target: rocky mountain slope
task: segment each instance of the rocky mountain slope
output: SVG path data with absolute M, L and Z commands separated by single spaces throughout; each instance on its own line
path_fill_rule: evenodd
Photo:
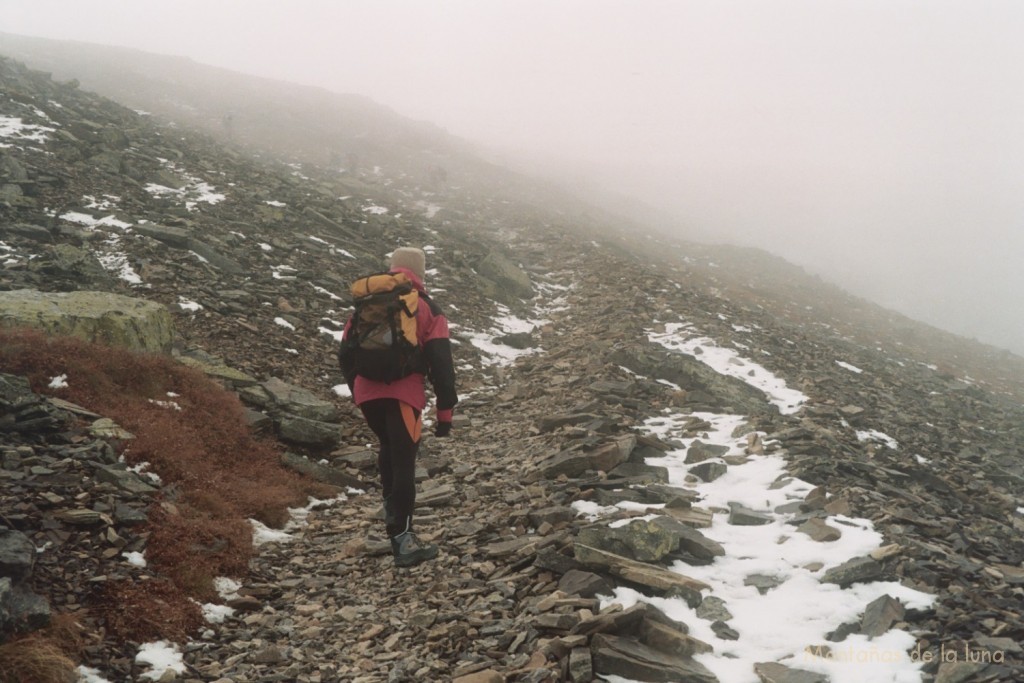
M 174 320 L 174 353 L 226 381 L 299 453 L 312 455 L 309 472 L 366 491 L 311 513 L 290 537 L 265 544 L 232 596 L 233 615 L 205 626 L 184 647 L 184 667 L 166 680 L 437 681 L 672 680 L 865 680 L 862 668 L 774 651 L 753 638 L 757 630 L 714 568 L 740 555 L 731 533 L 821 549 L 856 540 L 869 523 L 882 540 L 839 561 L 812 559 L 738 577 L 754 596 L 788 595 L 791 578 L 861 593 L 859 606 L 830 626 L 828 639 L 788 643 L 793 652 L 874 642 L 882 651 L 931 652 L 917 681 L 1016 681 L 1024 675 L 1020 641 L 1024 634 L 1024 473 L 1019 359 L 939 335 L 809 280 L 761 254 L 622 234 L 522 201 L 445 181 L 391 177 L 387 165 L 353 174 L 256 157 L 3 60 L 0 64 L 0 289 L 121 293 L 161 304 Z M 430 287 L 453 323 L 461 396 L 453 440 L 425 440 L 418 519 L 424 536 L 442 546 L 439 560 L 413 571 L 395 571 L 381 535 L 368 432 L 348 400 L 336 393 L 335 337 L 346 315 L 346 282 L 382 266 L 385 253 L 404 243 L 427 246 Z M 46 498 L 49 478 L 59 471 L 63 487 L 90 486 L 83 461 L 111 457 L 100 435 L 71 449 L 44 436 L 61 425 L 51 405 L 12 380 L 4 394 L 5 438 L 0 515 L 39 548 L 62 535 L 109 572 L 140 572 L 110 550 L 109 534 L 128 536 L 132 511 L 157 492 L 108 485 L 88 532 L 74 532 Z M 133 647 L 98 636 L 83 662 L 110 680 L 131 680 L 142 672 Z M 745 498 L 737 482 L 774 458 L 787 464 L 767 488 Z M 85 569 L 61 586 L 32 586 L 68 608 L 94 577 Z M 313 395 L 291 403 L 275 397 L 300 389 Z M 311 418 L 293 403 L 327 405 Z M 734 487 L 732 493 L 706 489 L 718 480 Z

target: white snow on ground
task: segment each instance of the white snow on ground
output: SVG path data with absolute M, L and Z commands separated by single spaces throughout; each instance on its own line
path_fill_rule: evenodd
M 206 603 L 201 606 L 204 617 L 209 623 L 221 623 L 227 618 L 235 615 L 235 609 L 225 605 L 210 603 Z M 227 601 L 241 597 L 238 592 L 242 585 L 229 577 L 218 577 L 214 579 L 214 588 L 222 600 Z
M 103 250 L 95 254 L 98 260 L 104 269 L 130 284 L 139 285 L 143 283 L 142 279 L 129 263 L 127 255 L 121 250 L 120 245 L 121 235 L 114 234 L 102 242 Z M 113 227 L 129 233 L 133 224 L 117 219 L 113 214 L 98 219 L 89 214 L 71 211 L 60 215 L 61 219 L 83 226 L 91 230 L 101 227 Z M 89 195 L 84 198 L 95 204 L 95 199 Z
M 98 260 L 105 270 L 114 274 L 119 278 L 131 284 L 140 285 L 143 283 L 142 279 L 129 263 L 127 255 L 122 252 L 115 251 L 110 253 L 100 254 L 95 254 Z M 106 241 L 103 243 L 115 248 L 118 244 L 118 240 L 116 238 Z
M 318 326 L 318 332 L 329 336 L 333 338 L 336 342 L 340 344 L 344 333 L 342 329 L 336 330 L 327 328 L 322 326 Z
M 344 301 L 344 299 L 337 295 L 322 287 L 315 285 L 311 284 L 314 290 L 321 294 L 323 294 L 335 301 Z
M 83 665 L 78 667 L 77 672 L 79 677 L 77 683 L 110 683 L 110 681 L 102 676 L 101 672 L 95 669 Z
M 287 204 L 279 201 L 273 200 L 266 200 L 264 203 L 273 207 L 282 208 L 287 206 Z
M 388 213 L 389 211 L 387 208 L 375 205 L 370 205 L 363 207 L 363 211 L 370 214 L 375 215 L 383 215 Z
M 158 486 L 162 484 L 162 480 L 159 475 L 154 472 L 149 471 L 150 463 L 146 461 L 143 461 L 134 466 L 127 467 L 127 470 L 135 473 L 147 479 L 153 484 Z
M 1024 507 L 1018 507 L 1016 511 L 1017 511 L 1017 513 L 1024 515 Z
M 85 208 L 92 209 L 97 209 L 101 211 L 108 211 L 116 208 L 121 199 L 119 196 L 109 195 L 103 195 L 103 199 L 98 199 L 91 195 L 84 195 L 82 200 L 86 201 Z
M 196 302 L 194 302 L 184 297 L 179 297 L 178 305 L 182 309 L 193 313 L 203 309 L 202 305 Z
M 736 502 L 770 516 L 774 521 L 764 526 L 729 525 L 727 513 L 716 511 L 711 527 L 700 531 L 723 546 L 726 554 L 707 566 L 691 566 L 677 560 L 672 570 L 711 585 L 710 595 L 723 599 L 733 618 L 726 623 L 741 635 L 738 641 L 723 640 L 680 598 L 649 598 L 630 588 L 617 587 L 613 596 L 603 598 L 602 606 L 617 602 L 628 608 L 640 600 L 651 603 L 673 618 L 688 624 L 692 636 L 713 645 L 713 652 L 694 656 L 724 683 L 759 683 L 753 667 L 757 662 L 780 661 L 791 667 L 826 674 L 832 683 L 919 683 L 921 662 L 912 661 L 909 651 L 917 642 L 913 635 L 896 629 L 872 640 L 856 634 L 839 643 L 827 643 L 825 635 L 845 622 L 856 620 L 869 602 L 887 593 L 911 608 L 926 608 L 935 598 L 893 582 L 860 583 L 845 589 L 818 582 L 826 570 L 879 548 L 883 539 L 868 520 L 835 515 L 824 520 L 843 534 L 838 540 L 821 544 L 785 522 L 794 515 L 774 510 L 787 503 L 802 500 L 814 486 L 786 474 L 784 458 L 778 454 L 748 456 L 747 463 L 729 466 L 726 474 L 714 481 L 693 486 L 702 497 L 697 507 L 719 509 Z M 672 485 L 687 486 L 685 479 L 692 466 L 684 463 L 688 447 L 697 439 L 682 437 L 685 423 L 693 417 L 708 421 L 711 428 L 701 431 L 700 442 L 729 447 L 728 454 L 743 455 L 747 442 L 741 426 L 747 421 L 743 416 L 706 413 L 687 415 L 668 412 L 645 421 L 646 431 L 682 444 L 661 457 L 646 459 L 648 464 L 667 467 Z M 781 583 L 764 594 L 744 583 L 754 573 L 773 577 Z M 579 501 L 572 508 L 593 520 L 615 509 Z M 804 649 L 829 644 L 833 654 L 830 658 L 815 657 Z M 634 503 L 615 506 L 621 509 L 647 508 L 653 513 L 663 506 L 638 506 Z M 780 380 L 764 377 L 768 386 Z M 629 679 L 611 677 L 621 683 L 630 683 Z
M 273 246 L 267 243 L 259 243 L 259 246 L 263 251 L 268 252 L 273 250 Z
M 272 542 L 285 543 L 295 540 L 291 533 L 304 526 L 309 515 L 314 510 L 329 507 L 348 499 L 346 495 L 340 493 L 337 497 L 325 500 L 310 498 L 306 507 L 300 508 L 288 508 L 291 517 L 282 530 L 272 529 L 255 519 L 249 520 L 253 528 L 253 544 L 257 546 Z
M 98 219 L 89 214 L 79 212 L 72 211 L 64 213 L 60 217 L 61 219 L 88 227 L 93 228 L 100 226 L 106 226 L 115 227 L 123 229 L 131 228 L 132 224 L 119 220 L 112 214 Z
M 142 552 L 131 551 L 133 552 L 123 552 L 122 554 L 125 558 L 126 562 L 131 565 L 136 567 L 143 568 L 147 567 L 147 562 Z
M 467 330 L 464 334 L 474 346 L 485 353 L 488 357 L 484 362 L 488 365 L 509 365 L 519 357 L 539 352 L 537 348 L 517 349 L 495 341 L 494 338 L 516 333 L 530 332 L 547 322 L 542 320 L 525 320 L 513 315 L 505 305 L 497 304 L 498 315 L 493 319 L 492 326 L 489 330 L 482 332 Z M 454 329 L 460 326 L 450 325 Z
M 432 219 L 443 208 L 439 205 L 425 202 L 421 200 L 422 201 L 417 202 L 417 207 L 421 209 L 427 219 Z
M 152 643 L 146 643 L 141 646 L 135 658 L 136 663 L 150 666 L 150 670 L 141 674 L 141 677 L 155 681 L 160 679 L 169 670 L 173 671 L 178 674 L 184 673 L 186 669 L 181 652 L 175 644 L 160 640 Z
M 34 142 L 40 143 L 45 142 L 48 132 L 55 132 L 55 128 L 40 125 L 24 123 L 20 117 L 0 116 L 0 139 L 11 141 L 7 142 L 0 141 L 0 148 L 11 148 L 15 143 Z
M 310 240 L 324 245 L 331 246 L 331 243 L 321 238 L 312 235 L 308 235 L 307 238 Z
M 296 276 L 290 273 L 298 272 L 294 267 L 282 264 L 283 265 L 273 266 L 271 267 L 273 279 L 278 279 L 293 280 Z
M 0 242 L 0 251 L 7 252 L 5 256 L 9 257 L 16 254 L 15 248 L 1 241 Z M 4 265 L 9 265 L 17 262 L 17 259 L 8 258 L 4 263 Z
M 47 386 L 52 389 L 57 389 L 66 388 L 69 386 L 67 382 L 67 374 L 62 374 L 52 378 Z
M 763 391 L 782 414 L 791 414 L 797 412 L 808 399 L 803 393 L 788 387 L 785 382 L 758 364 L 743 358 L 733 350 L 718 346 L 715 341 L 707 337 L 692 337 L 692 326 L 685 323 L 667 323 L 664 332 L 647 330 L 648 339 L 669 349 L 692 355 L 720 373 L 737 378 Z
M 331 390 L 339 397 L 348 398 L 352 396 L 351 392 L 347 384 L 344 383 L 333 386 Z
M 153 643 L 144 643 L 138 648 L 138 652 L 135 656 L 135 664 L 150 667 L 150 671 L 142 673 L 140 677 L 153 681 L 159 681 L 168 671 L 172 671 L 176 674 L 185 674 L 185 664 L 178 646 L 165 640 L 159 640 Z
M 899 448 L 898 442 L 890 436 L 882 432 L 875 430 L 856 431 L 857 441 L 864 442 L 870 441 L 883 443 L 894 450 Z
M 863 373 L 863 370 L 855 366 L 848 363 L 842 361 L 836 360 L 836 364 L 848 370 L 857 374 Z
M 169 161 L 163 160 L 165 166 L 178 173 L 187 182 L 181 188 L 177 189 L 153 183 L 146 184 L 143 189 L 156 197 L 176 197 L 184 201 L 185 207 L 190 211 L 194 211 L 200 202 L 213 205 L 225 200 L 227 195 L 216 191 L 215 187 L 197 177 L 184 172 Z
M 295 326 L 283 318 L 281 317 L 274 317 L 274 323 L 280 326 L 290 330 L 294 331 L 296 330 Z

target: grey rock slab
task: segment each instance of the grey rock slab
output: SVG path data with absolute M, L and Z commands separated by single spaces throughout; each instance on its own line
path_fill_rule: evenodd
M 881 635 L 889 630 L 894 623 L 903 619 L 905 614 L 905 609 L 899 601 L 888 595 L 883 595 L 873 601 L 866 607 L 861 622 L 861 633 L 873 637 Z
M 533 286 L 528 274 L 509 259 L 497 251 L 492 251 L 477 266 L 478 273 L 484 278 L 496 285 L 495 298 L 505 303 L 515 303 L 515 300 L 532 298 L 535 294 Z
M 725 475 L 728 470 L 728 466 L 722 463 L 714 462 L 703 462 L 689 469 L 688 472 L 705 482 L 712 482 Z
M 576 513 L 571 507 L 565 506 L 552 506 L 536 510 L 530 511 L 529 516 L 530 522 L 534 527 L 538 527 L 545 523 L 553 525 L 570 522 L 576 517 Z
M 717 683 L 718 679 L 706 667 L 687 657 L 672 655 L 656 650 L 635 640 L 607 634 L 597 634 L 591 640 L 591 652 L 595 675 L 615 675 L 634 680 L 680 683 Z
M 755 664 L 755 672 L 763 683 L 828 683 L 828 677 L 821 674 L 793 668 L 773 662 Z
M 569 680 L 573 683 L 590 683 L 593 679 L 594 675 L 592 657 L 589 649 L 585 647 L 577 647 L 570 651 L 568 669 Z
M 10 578 L 15 583 L 23 581 L 29 577 L 35 564 L 36 554 L 36 548 L 30 539 L 21 532 L 0 527 L 0 576 Z
M 43 628 L 49 624 L 51 616 L 51 610 L 46 599 L 30 591 L 27 587 L 14 584 L 9 577 L 0 577 L 0 634 L 28 632 Z
M 317 463 L 304 456 L 288 452 L 281 454 L 281 463 L 287 467 L 313 479 L 336 486 L 362 488 L 364 485 L 362 481 L 338 469 Z
M 320 449 L 328 449 L 337 446 L 340 440 L 340 431 L 337 423 L 314 420 L 292 415 L 283 415 L 278 422 L 278 435 L 281 440 L 297 445 Z
M 562 451 L 541 464 L 540 470 L 536 473 L 537 478 L 554 479 L 563 474 L 570 477 L 577 477 L 588 471 L 602 471 L 607 472 L 627 460 L 636 443 L 635 436 L 629 435 L 605 444 L 591 451 Z
M 672 552 L 678 545 L 678 541 L 671 531 L 653 521 L 635 520 L 628 524 L 616 527 L 594 526 L 582 529 L 579 533 L 577 542 L 595 548 L 643 562 L 656 562 Z
M 283 381 L 277 378 L 271 378 L 260 385 L 268 394 L 276 407 L 287 413 L 310 420 L 325 422 L 337 422 L 339 416 L 337 409 L 333 403 L 319 398 L 309 391 L 305 389 Z
M 613 586 L 604 578 L 592 572 L 573 569 L 565 573 L 559 581 L 557 589 L 569 595 L 579 595 L 585 598 L 591 598 L 598 594 L 609 595 L 613 594 Z
M 701 591 L 710 589 L 709 584 L 663 568 L 643 563 L 595 548 L 576 543 L 574 549 L 576 559 L 585 565 L 603 570 L 624 580 L 651 588 L 664 595 L 681 597 L 692 607 L 699 605 L 702 599 Z
M 706 444 L 698 439 L 693 442 L 687 450 L 687 454 L 685 460 L 685 464 L 692 464 L 701 463 L 709 459 L 723 456 L 731 449 L 727 446 L 716 444 Z
M 797 530 L 808 535 L 814 540 L 818 542 L 832 542 L 840 539 L 842 535 L 841 530 L 828 525 L 823 519 L 815 517 L 810 519 L 799 526 Z
M 960 660 L 953 662 L 945 662 L 941 663 L 935 677 L 935 683 L 968 683 L 971 681 L 978 680 L 976 676 L 981 673 L 991 665 L 986 662 L 972 662 Z
M 725 554 L 724 548 L 717 542 L 708 538 L 691 526 L 671 516 L 662 515 L 651 520 L 651 522 L 672 534 L 676 540 L 676 548 L 681 551 L 701 560 L 710 561 Z
M 34 290 L 14 290 L 0 293 L 0 327 L 15 327 L 26 326 L 41 330 L 49 334 L 68 335 L 84 340 L 143 351 L 166 353 L 170 351 L 174 336 L 173 324 L 167 307 L 155 302 L 102 292 L 83 291 L 64 293 L 41 292 Z
M 725 603 L 722 599 L 712 595 L 704 598 L 700 606 L 697 607 L 696 612 L 697 616 L 708 621 L 728 621 L 734 617 L 728 610 Z
M 661 484 L 648 485 L 645 489 L 645 493 L 652 502 L 665 504 L 668 508 L 689 508 L 693 502 L 699 500 L 700 495 L 696 490 Z
M 112 467 L 101 467 L 96 470 L 95 475 L 98 481 L 111 483 L 124 491 L 134 495 L 148 495 L 158 492 L 157 488 L 146 483 L 136 473 L 123 469 L 119 469 Z
M 750 526 L 766 525 L 771 523 L 775 520 L 768 514 L 753 510 L 738 503 L 729 503 L 730 511 L 728 523 L 733 525 Z
M 672 655 L 687 657 L 713 651 L 713 647 L 709 644 L 691 636 L 685 631 L 652 619 L 645 619 L 639 626 L 639 641 L 656 650 Z
M 756 588 L 760 595 L 765 595 L 770 590 L 782 584 L 785 580 L 780 577 L 762 574 L 754 574 L 747 576 L 744 580 L 744 585 Z
M 827 570 L 821 581 L 825 583 L 833 583 L 845 588 L 855 583 L 869 582 L 880 579 L 883 574 L 883 565 L 869 557 L 858 557 L 850 560 L 838 566 Z

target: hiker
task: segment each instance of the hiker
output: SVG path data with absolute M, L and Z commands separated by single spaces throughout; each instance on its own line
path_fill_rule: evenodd
M 436 557 L 437 546 L 420 542 L 413 532 L 412 520 L 415 504 L 415 461 L 420 441 L 423 411 L 426 404 L 424 379 L 429 376 L 436 398 L 436 437 L 448 437 L 452 426 L 452 411 L 457 402 L 454 370 L 447 321 L 441 309 L 428 297 L 423 283 L 425 275 L 425 253 L 419 248 L 401 247 L 392 252 L 389 273 L 393 278 L 383 274 L 362 279 L 353 284 L 353 295 L 357 297 L 356 311 L 346 324 L 339 352 L 340 365 L 355 402 L 380 442 L 378 461 L 384 504 L 386 530 L 391 542 L 396 566 L 408 567 Z M 415 325 L 415 345 L 408 344 L 412 358 L 398 370 L 390 368 L 389 382 L 367 378 L 379 370 L 365 360 L 372 352 L 366 352 L 352 327 L 360 314 L 360 298 L 356 295 L 357 287 L 369 282 L 395 281 L 408 282 L 415 288 L 411 299 L 417 302 L 415 312 L 406 322 Z M 386 334 L 387 344 L 391 344 L 391 334 Z M 395 363 L 390 355 L 387 362 Z

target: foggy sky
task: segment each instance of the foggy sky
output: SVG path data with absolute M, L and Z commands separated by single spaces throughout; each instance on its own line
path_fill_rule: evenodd
M 133 47 L 265 76 L 366 95 L 413 118 L 427 120 L 493 150 L 532 161 L 552 174 L 629 194 L 680 217 L 674 228 L 702 240 L 764 247 L 865 297 L 940 327 L 1024 354 L 1024 2 L 980 0 L 665 0 L 360 0 L 163 0 L 0 0 L 0 31 Z

